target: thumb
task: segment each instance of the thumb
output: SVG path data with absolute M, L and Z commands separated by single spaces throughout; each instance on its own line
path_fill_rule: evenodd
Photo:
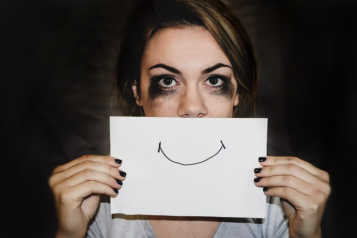
M 281 205 L 286 216 L 287 217 L 289 218 L 290 217 L 296 213 L 296 209 L 295 208 L 288 200 L 284 199 L 280 199 Z
M 98 194 L 92 194 L 82 200 L 81 208 L 84 214 L 87 219 L 87 223 L 88 222 L 91 220 L 98 208 L 98 206 L 100 199 L 100 195 Z

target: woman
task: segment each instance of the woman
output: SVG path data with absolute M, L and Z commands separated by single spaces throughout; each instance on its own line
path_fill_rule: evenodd
M 117 105 L 125 115 L 171 117 L 254 117 L 257 85 L 257 68 L 252 47 L 246 32 L 231 11 L 219 0 L 150 0 L 145 2 L 135 10 L 129 20 L 119 58 L 116 83 L 117 95 Z M 321 237 L 320 225 L 325 205 L 330 192 L 329 177 L 327 173 L 302 160 L 292 157 L 259 157 L 262 168 L 255 168 L 254 172 L 257 178 L 253 181 L 268 196 L 267 209 L 267 218 L 262 221 L 254 219 L 235 219 L 184 217 L 140 216 L 111 215 L 107 196 L 116 197 L 127 174 L 120 170 L 122 160 L 108 156 L 85 155 L 55 169 L 49 182 L 54 193 L 58 219 L 58 228 L 57 237 L 229 237 Z

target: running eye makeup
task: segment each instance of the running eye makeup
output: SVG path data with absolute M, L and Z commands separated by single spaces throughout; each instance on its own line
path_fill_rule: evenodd
M 229 97 L 233 97 L 233 84 L 231 83 L 231 79 L 225 76 L 214 74 L 216 75 L 211 75 L 205 80 L 204 84 L 210 87 L 211 93 L 213 94 L 225 96 Z
M 158 97 L 171 95 L 175 93 L 181 84 L 177 81 L 173 75 L 163 74 L 164 75 L 159 75 L 151 77 L 150 81 L 149 90 L 149 95 L 152 100 Z M 203 85 L 208 88 L 209 93 L 211 94 L 223 96 L 231 98 L 233 95 L 234 88 L 230 78 L 222 75 L 215 74 L 210 76 L 203 81 Z
M 149 91 L 149 95 L 151 99 L 154 99 L 161 96 L 167 96 L 173 94 L 179 84 L 172 75 L 163 74 L 165 75 L 159 75 L 151 77 L 150 82 Z

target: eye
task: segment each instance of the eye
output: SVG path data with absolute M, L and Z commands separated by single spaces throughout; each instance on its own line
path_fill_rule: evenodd
M 217 76 L 216 77 L 212 77 L 207 79 L 205 83 L 210 86 L 218 87 L 219 86 L 223 85 L 224 81 L 224 80 Z
M 160 86 L 165 87 L 172 87 L 176 85 L 177 85 L 177 81 L 174 79 L 170 77 L 163 77 L 158 83 Z

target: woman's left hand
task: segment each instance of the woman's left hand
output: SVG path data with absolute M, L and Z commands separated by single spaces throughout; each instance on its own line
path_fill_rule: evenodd
M 289 233 L 291 238 L 299 237 L 300 238 L 310 238 L 321 237 L 321 221 L 327 200 L 331 190 L 329 183 L 329 176 L 327 172 L 319 169 L 307 162 L 295 157 L 279 157 L 269 156 L 259 158 L 259 162 L 264 167 L 253 170 L 258 178 L 254 180 L 256 186 L 260 187 L 264 187 L 264 194 L 281 198 L 281 204 L 284 211 L 289 222 Z

